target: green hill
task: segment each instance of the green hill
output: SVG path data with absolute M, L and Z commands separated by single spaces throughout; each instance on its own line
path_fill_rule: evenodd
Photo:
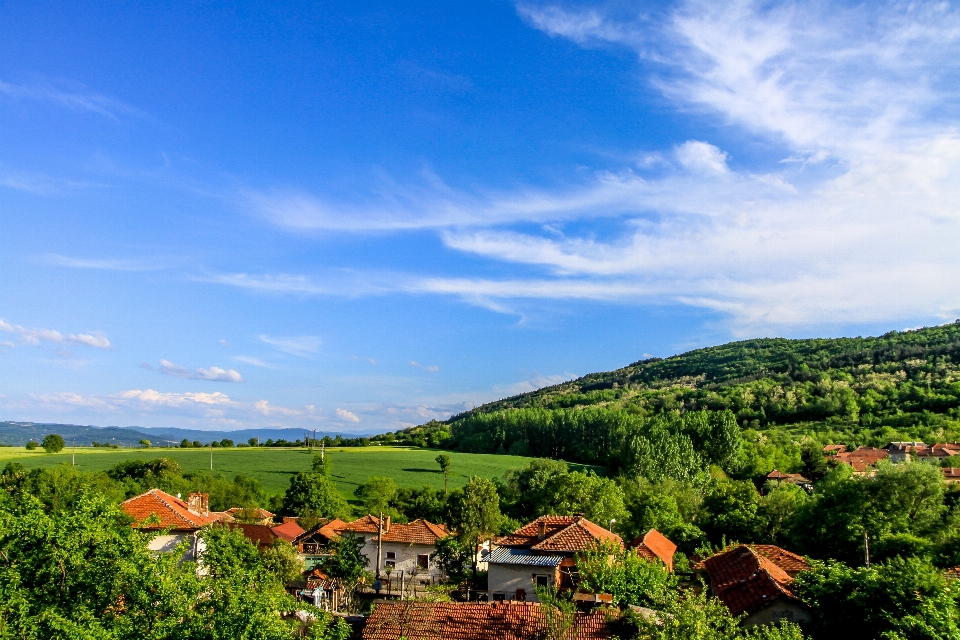
M 960 436 L 960 321 L 952 324 L 869 337 L 826 339 L 754 339 L 696 350 L 668 358 L 643 360 L 614 371 L 590 374 L 575 380 L 483 405 L 439 423 L 416 428 L 421 432 L 448 428 L 452 438 L 444 445 L 464 451 L 495 452 L 554 457 L 615 467 L 629 433 L 653 421 L 675 420 L 704 410 L 713 425 L 721 414 L 736 422 L 750 440 L 758 433 L 783 440 L 810 438 L 820 441 L 881 446 L 898 439 L 953 440 Z M 703 445 L 707 436 L 692 436 L 695 445 Z M 669 427 L 687 432 L 694 427 Z

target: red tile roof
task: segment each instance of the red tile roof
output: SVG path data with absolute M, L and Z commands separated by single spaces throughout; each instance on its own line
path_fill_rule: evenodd
M 799 555 L 781 548 L 775 545 L 758 544 L 756 545 L 750 545 L 752 549 L 779 567 L 792 577 L 801 572 L 811 568 L 806 559 Z
M 527 548 L 540 551 L 577 553 L 585 550 L 599 541 L 611 542 L 622 546 L 622 539 L 616 534 L 595 524 L 582 516 L 559 516 L 547 515 L 536 519 L 510 534 L 496 540 L 496 544 L 500 546 Z M 540 535 L 541 524 L 544 532 L 541 539 Z
M 171 529 L 192 531 L 197 530 L 206 525 L 222 520 L 227 521 L 232 520 L 228 514 L 215 512 L 201 513 L 190 510 L 186 502 L 159 489 L 152 489 L 145 493 L 127 500 L 121 504 L 122 509 L 134 519 L 134 526 L 147 530 Z M 159 519 L 159 523 L 141 524 L 155 514 Z
M 288 542 L 292 542 L 300 535 L 304 533 L 304 529 L 295 521 L 286 521 L 279 525 L 272 526 L 271 529 L 276 535 Z
M 842 452 L 846 450 L 846 446 L 841 444 L 830 444 L 832 445 L 827 445 L 823 448 L 823 452 L 825 453 L 838 452 L 836 453 Z
M 547 636 L 548 629 L 545 608 L 535 603 L 433 603 L 412 601 L 408 602 L 379 602 L 367 620 L 362 636 L 363 640 L 397 640 L 404 638 L 411 640 L 528 640 Z M 610 637 L 611 631 L 605 613 L 596 612 L 591 614 L 577 613 L 572 631 L 569 635 L 570 640 L 602 640 Z
M 639 555 L 651 561 L 662 561 L 669 571 L 673 572 L 673 557 L 678 547 L 655 529 L 652 529 L 645 534 L 637 538 L 628 545 L 636 550 Z
M 446 537 L 450 534 L 443 525 L 431 523 L 420 518 L 408 524 L 398 523 L 392 523 L 385 519 L 384 526 L 383 541 L 415 544 L 434 545 L 438 539 Z M 379 530 L 379 519 L 371 515 L 367 515 L 345 525 L 341 530 L 346 530 L 358 533 L 368 533 L 377 534 Z
M 730 610 L 735 615 L 743 613 L 752 613 L 782 598 L 797 600 L 789 588 L 794 580 L 789 573 L 769 559 L 765 555 L 745 545 L 740 545 L 728 551 L 714 555 L 697 565 L 707 571 L 711 590 Z M 768 553 L 775 555 L 769 548 Z M 796 561 L 791 557 L 791 562 Z
M 262 547 L 271 546 L 276 540 L 281 538 L 268 525 L 252 524 L 231 523 L 227 525 L 232 529 L 240 530 L 243 534 L 245 538 L 257 546 Z
M 240 507 L 233 507 L 224 512 L 235 518 L 241 513 L 253 519 L 260 520 L 272 520 L 276 515 L 262 508 L 249 509 Z
M 879 449 L 871 447 L 860 447 L 854 451 L 838 453 L 836 457 L 839 461 L 853 466 L 856 471 L 864 471 L 867 467 L 875 465 L 879 461 L 888 457 L 890 453 L 883 449 Z

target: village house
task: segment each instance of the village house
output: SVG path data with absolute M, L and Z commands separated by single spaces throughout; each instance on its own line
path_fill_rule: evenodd
M 944 481 L 950 484 L 955 484 L 960 483 L 960 467 L 949 467 L 941 469 Z
M 850 452 L 842 452 L 837 454 L 836 458 L 839 462 L 850 465 L 854 468 L 855 472 L 862 473 L 866 471 L 868 467 L 872 467 L 882 460 L 887 458 L 891 455 L 887 450 L 870 447 L 859 447 L 855 450 Z
M 133 520 L 133 526 L 144 531 L 167 531 L 157 535 L 149 542 L 148 547 L 151 551 L 162 552 L 171 552 L 184 541 L 189 541 L 189 547 L 184 557 L 191 560 L 198 558 L 203 549 L 202 541 L 198 539 L 197 534 L 202 527 L 217 522 L 230 522 L 234 519 L 226 512 L 210 512 L 209 507 L 209 495 L 205 493 L 190 493 L 186 502 L 159 489 L 151 490 L 122 502 L 121 507 Z
M 540 517 L 508 535 L 494 540 L 491 550 L 486 559 L 488 564 L 488 599 L 494 601 L 512 600 L 537 602 L 535 587 L 573 588 L 576 583 L 576 554 L 586 550 L 598 543 L 607 542 L 622 548 L 623 542 L 620 536 L 588 520 L 581 515 L 569 516 L 550 516 Z
M 238 530 L 251 542 L 260 549 L 272 546 L 277 541 L 282 541 L 289 544 L 293 543 L 299 533 L 303 534 L 303 529 L 298 526 L 295 520 L 279 525 L 249 524 L 232 522 L 227 524 L 230 528 Z
M 436 561 L 435 557 L 437 541 L 450 535 L 444 525 L 434 524 L 420 518 L 407 524 L 399 523 L 392 523 L 390 516 L 384 516 L 382 523 L 376 516 L 368 515 L 348 523 L 341 529 L 341 533 L 348 530 L 364 539 L 364 546 L 361 551 L 368 559 L 367 570 L 375 574 L 384 572 L 389 575 L 395 572 L 408 580 L 415 577 L 423 583 L 428 583 L 441 577 L 442 569 Z M 378 549 L 381 553 L 380 565 L 378 573 Z
M 655 529 L 652 529 L 645 534 L 637 538 L 626 546 L 633 549 L 642 557 L 653 562 L 661 562 L 665 565 L 669 572 L 673 572 L 673 563 L 674 555 L 678 546 Z
M 846 446 L 842 444 L 831 444 L 823 447 L 823 453 L 826 455 L 835 455 L 842 452 L 846 451 Z
M 348 525 L 339 518 L 319 523 L 309 530 L 302 533 L 295 538 L 293 543 L 305 563 L 306 569 L 310 570 L 322 563 L 325 558 L 329 556 L 328 547 L 329 543 L 340 535 L 341 531 Z
M 554 613 L 535 603 L 500 602 L 484 603 L 394 602 L 378 602 L 367 620 L 362 635 L 363 640 L 524 640 L 549 637 L 551 630 L 546 616 Z M 576 613 L 570 630 L 563 636 L 568 640 L 605 640 L 613 635 L 612 623 L 604 612 Z
M 782 483 L 788 484 L 792 484 L 812 490 L 812 482 L 801 474 L 796 474 L 784 473 L 774 468 L 766 477 L 768 481 L 774 481 L 778 486 Z
M 743 625 L 752 625 L 774 623 L 783 620 L 794 622 L 810 620 L 809 608 L 798 599 L 790 589 L 795 576 L 800 572 L 810 569 L 808 563 L 800 556 L 773 545 L 741 545 L 710 557 L 696 564 L 694 568 L 698 573 L 705 574 L 711 594 L 721 600 L 734 615 L 746 614 Z
M 329 611 L 335 611 L 339 610 L 342 593 L 342 587 L 338 580 L 329 577 L 321 568 L 316 567 L 307 570 L 297 579 L 286 585 L 286 591 L 301 601 L 308 601 L 318 608 Z

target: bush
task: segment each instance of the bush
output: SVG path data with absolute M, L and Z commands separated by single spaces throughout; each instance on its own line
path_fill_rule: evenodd
M 37 449 L 39 445 L 40 444 L 35 441 L 29 441 L 28 443 L 27 441 L 25 448 L 32 451 Z

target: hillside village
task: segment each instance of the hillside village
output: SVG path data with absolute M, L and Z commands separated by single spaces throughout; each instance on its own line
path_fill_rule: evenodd
M 809 624 L 813 618 L 811 603 L 795 592 L 796 578 L 812 570 L 812 560 L 779 545 L 731 540 L 707 553 L 682 554 L 677 545 L 654 527 L 627 541 L 610 529 L 615 521 L 598 524 L 580 514 L 544 514 L 501 536 L 479 531 L 468 558 L 460 558 L 461 566 L 451 565 L 450 544 L 457 540 L 457 530 L 420 518 L 404 523 L 382 513 L 365 515 L 350 521 L 324 517 L 305 530 L 297 517 L 281 517 L 261 508 L 211 511 L 207 493 L 191 493 L 185 498 L 153 488 L 121 503 L 134 528 L 151 536 L 147 547 L 153 552 L 181 554 L 183 560 L 196 562 L 198 574 L 204 574 L 205 530 L 219 527 L 239 534 L 261 552 L 284 547 L 303 570 L 283 586 L 296 601 L 340 617 L 351 625 L 351 635 L 371 640 L 399 640 L 403 638 L 541 638 L 551 627 L 550 616 L 564 616 L 557 599 L 569 602 L 568 636 L 578 638 L 622 638 L 624 619 L 659 624 L 664 613 L 651 606 L 651 598 L 624 596 L 623 590 L 650 588 L 650 578 L 633 578 L 637 583 L 605 591 L 612 578 L 597 574 L 596 554 L 611 562 L 643 563 L 659 575 L 660 588 L 718 600 L 743 629 L 791 623 Z M 955 483 L 957 469 L 939 464 L 960 453 L 960 443 L 891 442 L 886 448 L 859 447 L 849 452 L 843 445 L 825 445 L 822 452 L 825 464 L 848 467 L 852 478 L 872 478 L 881 465 L 925 464 L 938 471 L 944 483 Z M 772 470 L 762 491 L 792 485 L 813 494 L 816 483 L 800 474 Z M 339 554 L 350 555 L 357 564 L 346 574 L 341 563 L 327 563 Z M 960 566 L 943 568 L 943 579 L 953 581 L 960 574 Z

